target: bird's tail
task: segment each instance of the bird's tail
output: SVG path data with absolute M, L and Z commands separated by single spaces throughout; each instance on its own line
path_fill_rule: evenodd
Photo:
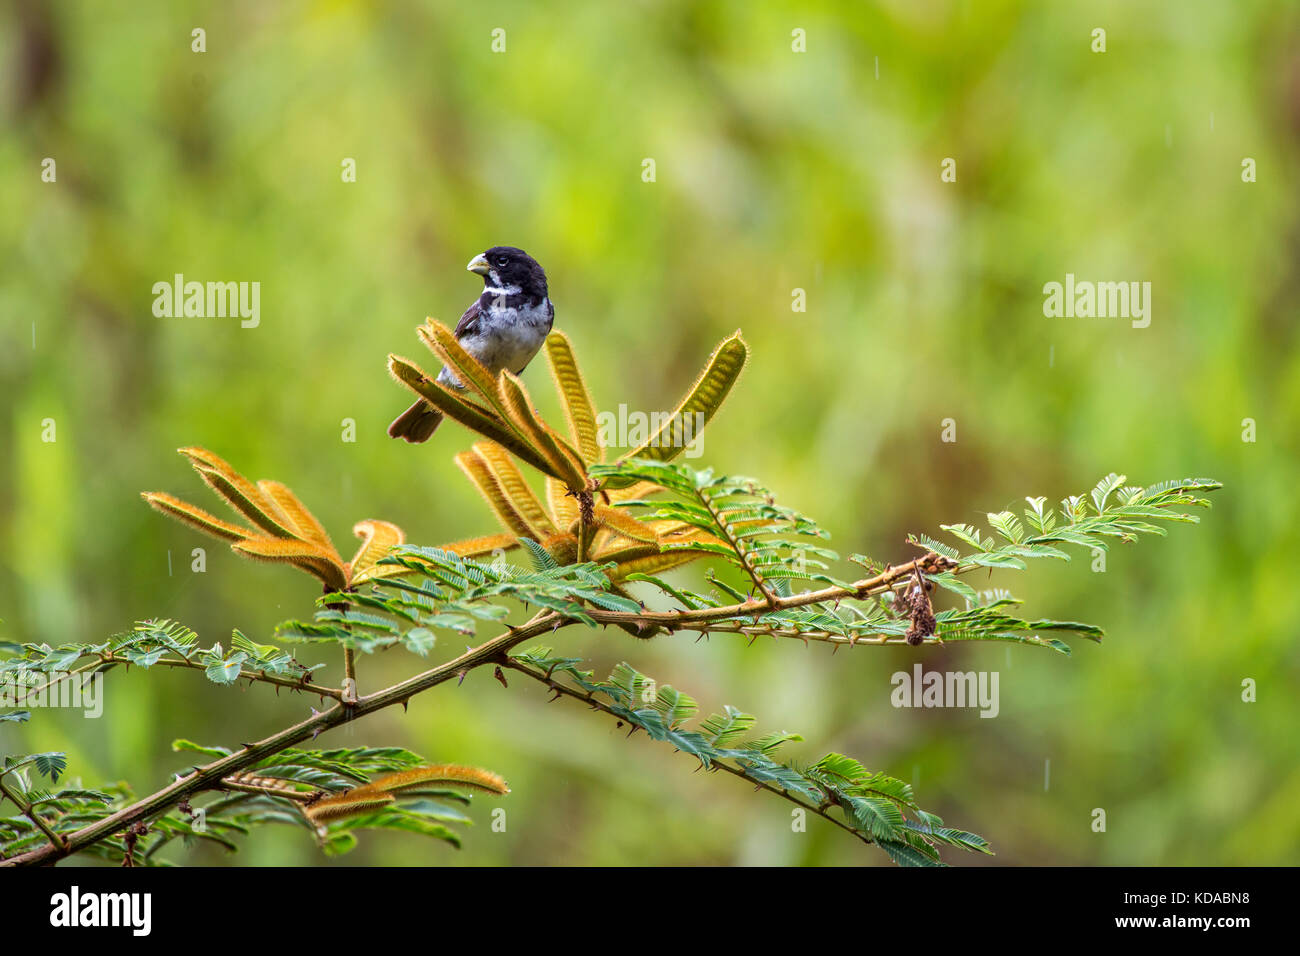
M 422 443 L 432 436 L 444 418 L 443 414 L 423 400 L 418 400 L 389 425 L 388 434 L 394 438 L 401 438 L 410 443 Z

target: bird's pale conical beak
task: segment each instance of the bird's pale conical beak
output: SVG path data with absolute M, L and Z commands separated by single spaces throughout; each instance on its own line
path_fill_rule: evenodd
M 467 266 L 467 271 L 486 276 L 490 269 L 488 261 L 484 254 L 479 254 L 470 261 Z

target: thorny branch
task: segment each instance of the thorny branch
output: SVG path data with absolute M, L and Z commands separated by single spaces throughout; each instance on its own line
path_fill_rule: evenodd
M 329 708 L 260 741 L 178 777 L 171 784 L 97 822 L 68 833 L 47 833 L 51 843 L 0 862 L 0 866 L 48 865 L 134 825 L 153 819 L 196 793 L 231 788 L 227 779 L 271 756 L 333 728 L 394 705 L 407 703 L 413 696 L 486 664 L 520 667 L 509 662 L 508 652 L 519 644 L 547 632 L 577 623 L 556 611 L 541 612 L 520 627 L 510 628 L 458 657 L 348 704 L 338 690 L 262 676 L 267 682 L 309 690 L 335 700 Z M 689 610 L 621 612 L 590 608 L 583 612 L 599 623 L 665 626 L 666 630 L 727 630 L 710 626 L 734 618 L 848 598 L 863 598 L 891 589 L 899 582 L 917 574 L 939 573 L 957 568 L 955 562 L 933 552 L 845 587 L 836 586 L 785 597 L 772 595 L 727 606 Z M 770 785 L 760 785 L 852 832 L 844 823 Z M 189 661 L 167 661 L 177 666 L 200 667 Z M 742 776 L 737 770 L 719 764 L 724 770 Z
M 801 808 L 819 816 L 868 844 L 875 843 L 870 837 L 856 830 L 829 814 L 828 807 L 819 807 L 799 799 L 787 791 L 767 782 L 756 781 L 737 768 L 715 759 L 710 765 L 710 770 L 720 770 L 744 780 L 754 786 L 756 790 L 763 790 L 781 797 Z M 550 688 L 555 694 L 583 702 L 593 709 L 602 712 L 619 720 L 621 725 L 623 718 L 608 705 L 591 696 L 560 683 L 548 675 L 511 658 L 507 658 L 502 665 L 526 675 Z

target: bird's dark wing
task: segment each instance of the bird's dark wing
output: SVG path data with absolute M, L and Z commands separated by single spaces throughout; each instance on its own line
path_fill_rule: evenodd
M 454 330 L 454 335 L 458 340 L 467 335 L 472 335 L 478 331 L 478 320 L 480 313 L 479 299 L 475 302 L 465 311 Z

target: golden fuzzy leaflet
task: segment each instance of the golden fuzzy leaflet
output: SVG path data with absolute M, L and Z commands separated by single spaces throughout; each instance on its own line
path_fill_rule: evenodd
M 348 585 L 345 569 L 337 563 L 320 547 L 309 542 L 268 537 L 256 537 L 235 543 L 231 546 L 236 552 L 257 560 L 291 564 L 314 575 L 331 588 L 341 590 Z
M 598 504 L 594 508 L 595 520 L 600 524 L 626 538 L 645 543 L 658 543 L 658 536 L 653 528 L 633 517 L 628 512 Z
M 494 553 L 499 550 L 509 550 L 519 546 L 518 539 L 514 534 L 505 533 L 482 536 L 439 545 L 439 549 L 465 557 L 473 558 Z
M 700 554 L 685 550 L 651 554 L 620 560 L 617 566 L 610 571 L 610 579 L 614 581 L 621 580 L 632 573 L 656 574 L 679 567 L 699 558 Z M 605 559 L 614 559 L 614 555 L 608 555 Z
M 641 545 L 606 551 L 600 555 L 600 559 L 616 561 L 618 565 L 611 573 L 611 580 L 618 580 L 632 572 L 655 573 L 683 565 L 711 553 L 686 547 L 681 547 L 660 552 L 659 549 L 668 545 L 687 545 L 699 543 L 728 547 L 727 543 L 718 538 L 692 526 L 682 526 L 674 530 L 660 529 L 659 544 L 652 549 L 650 545 Z M 680 524 L 675 522 L 665 522 L 665 524 Z
M 263 531 L 280 538 L 295 538 L 295 533 L 283 523 L 273 503 L 255 485 L 216 456 L 202 449 L 189 448 L 179 450 L 190 459 L 192 466 L 202 479 L 233 508 L 242 514 Z
M 430 317 L 425 325 L 418 328 L 417 333 L 426 346 L 437 355 L 455 372 L 458 379 L 482 397 L 503 420 L 509 420 L 497 378 L 484 366 L 464 349 L 450 329 Z
M 637 481 L 624 488 L 611 488 L 607 489 L 610 499 L 616 502 L 644 499 L 655 493 L 663 490 L 659 485 L 649 481 Z
M 367 783 L 344 792 L 323 797 L 302 809 L 311 822 L 317 825 L 375 810 L 396 803 L 396 796 L 405 791 L 441 784 L 462 787 L 502 795 L 510 792 L 505 780 L 497 774 L 479 768 L 447 764 L 412 768 L 376 778 Z
M 575 535 L 565 532 L 560 532 L 543 539 L 540 543 L 545 550 L 562 566 L 577 562 L 578 540 Z
M 516 509 L 531 526 L 543 534 L 552 534 L 557 530 L 550 516 L 528 484 L 510 456 L 503 447 L 492 442 L 479 442 L 472 447 L 494 476 L 501 490 L 511 501 Z
M 347 566 L 349 583 L 353 585 L 372 579 L 406 573 L 405 569 L 398 566 L 377 566 L 377 562 L 388 554 L 392 548 L 405 543 L 405 534 L 401 528 L 389 522 L 375 519 L 359 521 L 353 528 L 354 535 L 362 539 L 362 543 L 352 560 Z
M 273 502 L 251 481 L 238 472 L 222 458 L 202 447 L 192 446 L 178 449 L 205 482 L 234 508 L 243 514 L 264 530 L 278 537 L 295 537 L 294 533 L 281 522 Z
M 507 372 L 502 375 L 502 393 L 512 419 L 521 431 L 544 456 L 551 466 L 546 472 L 565 481 L 573 490 L 586 490 L 587 483 L 583 469 L 561 446 L 554 435 L 534 414 L 532 404 L 526 389 L 516 377 Z
M 223 779 L 223 782 L 233 782 L 269 789 L 299 790 L 305 788 L 300 791 L 306 794 L 310 792 L 309 785 L 299 783 L 291 779 L 260 775 L 254 772 L 246 771 L 235 773 Z
M 572 465 L 583 478 L 584 482 L 588 481 L 586 475 L 587 468 L 579 452 L 561 435 L 547 423 L 539 418 L 538 420 L 548 435 L 554 442 L 556 446 L 568 459 Z
M 567 528 L 578 517 L 579 509 L 576 499 L 568 493 L 567 485 L 552 476 L 546 476 L 546 487 L 547 497 L 554 524 L 558 527 Z
M 691 523 L 675 519 L 669 518 L 667 519 L 646 519 L 645 523 L 653 527 L 661 541 L 666 538 L 671 538 L 685 534 L 691 535 L 704 534 L 709 534 Z
M 538 540 L 541 536 L 540 530 L 531 526 L 526 518 L 514 505 L 510 498 L 503 490 L 488 465 L 474 450 L 457 453 L 454 460 L 479 491 L 504 527 L 519 537 L 528 537 Z
M 350 792 L 355 794 L 368 793 L 399 793 L 404 790 L 436 784 L 452 784 L 501 795 L 511 792 L 505 780 L 497 774 L 480 768 L 458 765 L 444 764 L 412 768 L 378 777 Z
M 259 480 L 256 485 L 275 506 L 280 514 L 303 539 L 319 545 L 327 550 L 333 558 L 342 563 L 342 559 L 335 548 L 326 530 L 294 492 L 282 483 L 271 480 Z
M 618 563 L 636 560 L 661 553 L 658 544 L 642 543 L 629 543 L 622 541 L 615 546 L 611 541 L 597 548 L 593 559 L 603 563 L 612 561 Z
M 183 522 L 199 530 L 225 540 L 238 541 L 253 536 L 254 532 L 218 518 L 201 509 L 171 495 L 159 492 L 146 492 L 141 495 L 150 506 Z
M 570 342 L 563 332 L 552 330 L 546 341 L 546 349 L 552 376 L 562 400 L 564 411 L 575 445 L 586 464 L 604 461 L 603 450 L 599 443 L 594 405 L 573 353 Z
M 599 560 L 599 556 L 613 547 L 627 544 L 620 536 L 614 535 L 608 528 L 598 527 L 596 533 L 592 539 L 591 548 L 592 560 Z M 576 524 L 570 526 L 576 528 Z
M 741 373 L 748 358 L 748 347 L 738 331 L 716 347 L 705 368 L 682 402 L 656 433 L 625 457 L 632 458 L 645 458 L 665 462 L 677 457 L 684 449 L 686 442 L 676 440 L 685 436 L 675 433 L 688 420 L 694 437 L 699 433 L 696 424 L 698 413 L 701 424 L 707 424 L 721 406 Z M 634 479 L 607 479 L 605 487 L 613 489 L 628 486 Z
M 449 417 L 481 435 L 506 447 L 511 453 L 544 473 L 550 473 L 551 468 L 545 457 L 516 433 L 513 424 L 502 420 L 489 411 L 466 401 L 453 390 L 441 385 L 424 373 L 418 366 L 398 356 L 389 354 L 389 370 L 394 379 L 426 400 Z
M 392 795 L 378 792 L 367 792 L 363 793 L 353 790 L 323 798 L 310 805 L 303 808 L 304 815 L 314 824 L 319 826 L 329 822 L 357 815 L 378 809 L 396 802 Z

